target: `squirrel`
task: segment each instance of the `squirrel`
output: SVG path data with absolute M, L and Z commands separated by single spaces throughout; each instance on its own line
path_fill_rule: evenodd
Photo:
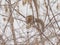
M 27 29 L 29 29 L 33 24 L 38 23 L 42 26 L 42 30 L 44 31 L 44 22 L 40 19 L 34 18 L 34 16 L 30 15 L 28 16 L 26 16 L 26 17 Z

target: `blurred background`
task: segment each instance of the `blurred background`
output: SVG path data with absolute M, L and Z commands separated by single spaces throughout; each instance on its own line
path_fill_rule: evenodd
M 0 45 L 60 45 L 60 0 L 0 0 Z M 34 16 L 34 20 L 36 17 L 36 19 L 40 19 L 41 21 L 39 21 L 40 25 L 39 23 L 38 25 L 38 22 L 37 22 L 33 22 L 33 24 L 29 24 L 31 23 L 27 24 L 26 22 L 26 18 L 29 18 L 26 16 L 29 16 L 30 15 Z M 43 22 L 44 23 L 40 23 L 42 20 Z M 44 26 L 44 27 L 41 26 L 45 25 Z M 27 25 L 28 27 L 29 28 L 26 27 Z M 44 31 L 41 30 L 44 29 Z M 30 26 L 31 25 L 33 26 Z

